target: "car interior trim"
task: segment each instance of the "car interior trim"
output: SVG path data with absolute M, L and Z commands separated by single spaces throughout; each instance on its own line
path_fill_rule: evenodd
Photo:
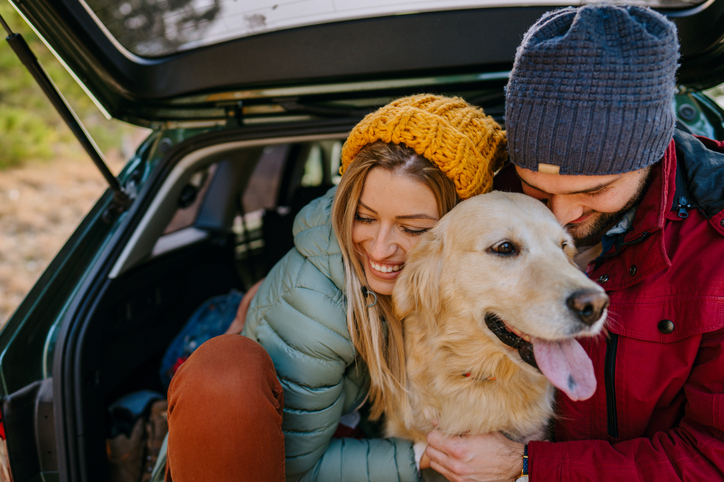
M 177 199 L 181 190 L 190 178 L 192 173 L 201 167 L 220 161 L 236 150 L 252 147 L 286 143 L 337 139 L 345 133 L 299 136 L 231 142 L 199 149 L 189 154 L 177 163 L 155 195 L 151 204 L 137 226 L 109 274 L 109 278 L 114 279 L 152 254 L 154 246 L 161 235 L 166 222 L 170 219 L 176 209 L 176 204 L 169 201 Z

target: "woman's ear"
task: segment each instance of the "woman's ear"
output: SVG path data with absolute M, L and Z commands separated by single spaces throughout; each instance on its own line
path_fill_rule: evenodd
M 431 316 L 433 320 L 440 310 L 440 284 L 443 262 L 443 234 L 441 230 L 434 229 L 425 234 L 408 254 L 403 270 L 395 284 L 393 291 L 393 302 L 395 313 L 400 320 L 415 311 L 424 317 Z

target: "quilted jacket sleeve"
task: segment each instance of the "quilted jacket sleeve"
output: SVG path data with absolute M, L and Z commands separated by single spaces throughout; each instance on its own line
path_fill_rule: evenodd
M 401 481 L 418 480 L 411 442 L 389 439 L 332 439 L 342 415 L 367 387 L 355 387 L 350 372 L 356 370 L 355 353 L 347 332 L 345 317 L 345 301 L 342 292 L 306 258 L 293 249 L 267 276 L 252 304 L 243 334 L 258 341 L 270 354 L 284 389 L 283 431 L 285 436 L 286 474 L 288 480 L 345 481 Z

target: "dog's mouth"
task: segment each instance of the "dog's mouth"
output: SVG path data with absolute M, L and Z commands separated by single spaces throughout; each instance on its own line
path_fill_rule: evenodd
M 522 360 L 535 368 L 540 370 L 536 361 L 534 354 L 534 349 L 529 336 L 522 333 L 517 330 L 512 331 L 500 317 L 492 313 L 486 313 L 485 318 L 486 324 L 493 334 L 494 334 L 505 344 L 517 350 Z
M 487 313 L 484 318 L 489 329 L 505 344 L 517 350 L 522 360 L 538 370 L 555 386 L 563 391 L 573 400 L 584 400 L 590 398 L 596 390 L 597 384 L 592 362 L 583 348 L 577 340 L 573 338 L 558 340 L 546 340 L 525 334 L 507 325 L 500 317 L 492 313 Z

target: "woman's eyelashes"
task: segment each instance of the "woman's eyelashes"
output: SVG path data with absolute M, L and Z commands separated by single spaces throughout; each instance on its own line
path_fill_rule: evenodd
M 419 236 L 423 234 L 431 229 L 431 227 L 426 227 L 422 228 L 416 227 L 411 227 L 400 225 L 399 226 L 400 231 L 409 236 Z M 376 218 L 356 213 L 354 218 L 355 222 L 358 222 L 364 224 L 371 224 L 376 222 Z
M 401 230 L 405 233 L 411 236 L 419 236 L 430 230 L 432 228 L 409 228 L 404 226 L 400 226 Z
M 375 221 L 375 219 L 370 217 L 361 216 L 358 212 L 355 216 L 354 221 L 366 224 L 370 224 Z

